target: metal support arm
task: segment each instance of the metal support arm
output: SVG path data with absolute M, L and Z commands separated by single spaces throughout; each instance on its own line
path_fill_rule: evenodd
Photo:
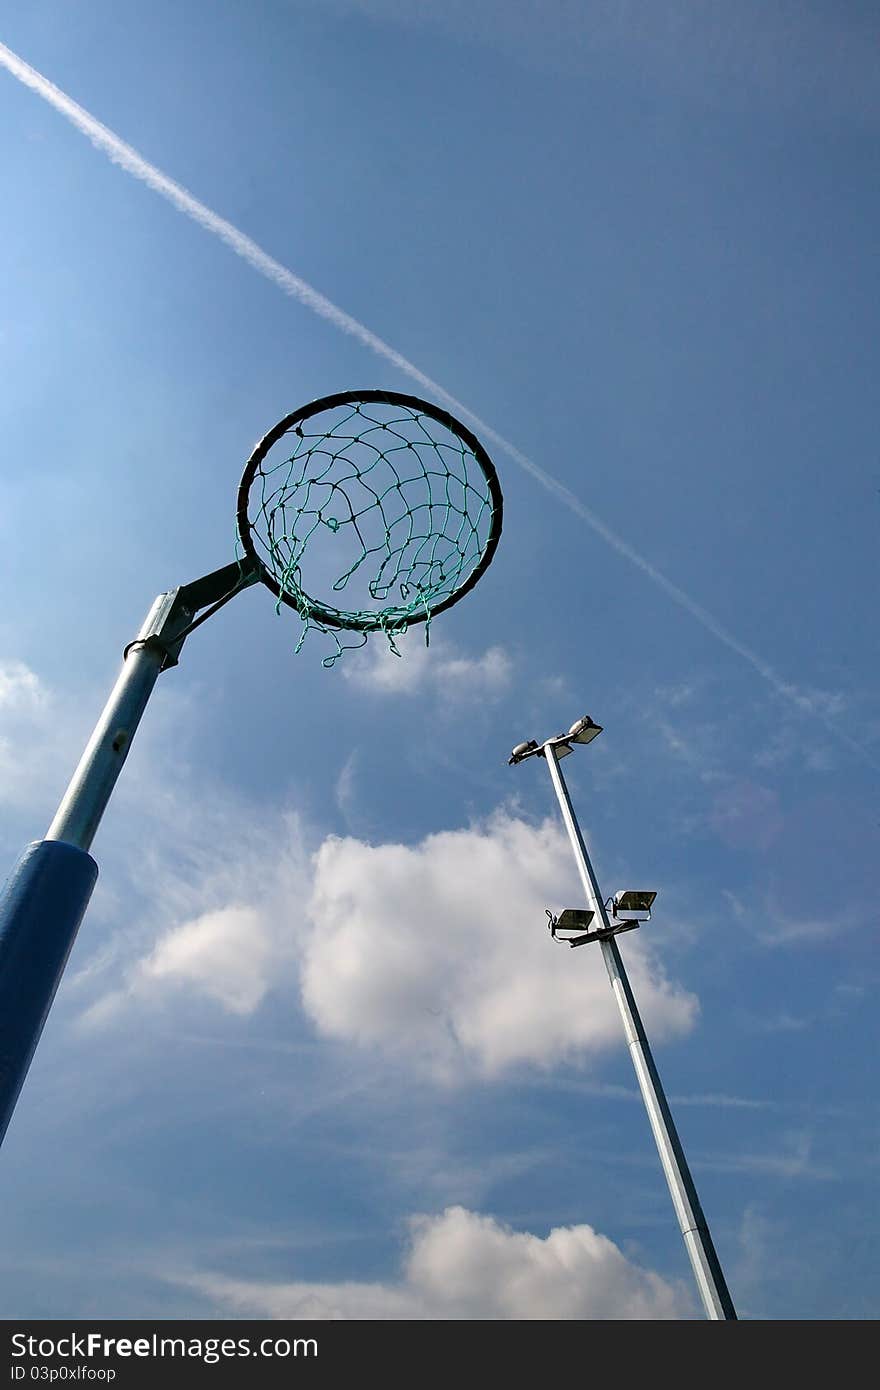
M 46 840 L 63 841 L 88 851 L 126 758 L 136 730 L 160 672 L 177 664 L 184 640 L 191 631 L 237 593 L 257 581 L 258 572 L 244 563 L 233 563 L 202 578 L 162 594 L 156 598 L 136 639 L 125 648 L 123 667 L 48 830 Z M 195 614 L 206 606 L 209 610 L 196 619 Z

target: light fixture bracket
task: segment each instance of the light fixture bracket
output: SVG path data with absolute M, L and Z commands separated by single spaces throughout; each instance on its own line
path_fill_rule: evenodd
M 567 733 L 561 733 L 545 740 L 540 744 L 534 739 L 519 744 L 513 749 L 508 761 L 508 765 L 515 765 L 532 756 L 546 757 L 546 748 L 553 748 L 557 761 L 573 752 L 572 743 L 590 743 L 603 729 L 597 724 L 588 715 L 575 722 Z
M 576 931 L 589 925 L 595 917 L 595 912 L 588 909 L 565 909 L 557 916 L 548 909 L 545 909 L 551 936 L 555 941 L 574 947 L 598 940 L 606 940 L 621 933 L 638 928 L 642 924 L 636 920 L 624 920 L 616 921 L 607 928 L 603 927 L 593 930 L 588 930 L 574 937 L 562 935 L 563 932 Z

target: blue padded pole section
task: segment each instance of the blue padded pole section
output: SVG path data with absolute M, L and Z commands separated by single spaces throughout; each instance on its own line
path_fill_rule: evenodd
M 98 875 L 98 866 L 88 853 L 66 842 L 45 840 L 31 843 L 25 850 L 0 892 L 0 1144 L 7 1128 Z

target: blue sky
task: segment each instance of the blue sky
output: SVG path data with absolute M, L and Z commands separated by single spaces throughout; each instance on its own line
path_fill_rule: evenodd
M 179 667 L 162 677 L 93 850 L 102 874 L 1 1155 L 0 1299 L 8 1317 L 698 1317 L 696 1295 L 598 952 L 562 952 L 548 941 L 543 912 L 580 901 L 544 764 L 506 765 L 513 744 L 554 734 L 588 711 L 606 732 L 563 765 L 604 886 L 659 889 L 653 922 L 621 943 L 738 1312 L 760 1319 L 876 1318 L 875 894 L 880 756 L 875 599 L 880 476 L 876 444 L 877 14 L 866 4 L 537 3 L 263 0 L 251 5 L 35 1 L 6 7 L 0 38 L 2 495 L 3 606 L 0 618 L 0 835 L 7 863 L 45 830 L 120 663 L 154 596 L 232 559 L 236 483 L 253 444 L 277 419 L 317 396 L 366 386 L 417 392 L 417 371 L 474 415 L 505 490 L 505 530 L 494 564 L 468 599 L 437 620 L 428 652 L 413 630 L 398 662 L 375 643 L 326 672 L 317 638 L 294 655 L 299 625 L 251 589 L 191 636 Z M 118 162 L 106 156 L 115 137 L 239 234 L 238 252 Z M 110 131 L 97 144 L 21 78 L 16 55 Z M 303 284 L 337 307 L 308 307 Z

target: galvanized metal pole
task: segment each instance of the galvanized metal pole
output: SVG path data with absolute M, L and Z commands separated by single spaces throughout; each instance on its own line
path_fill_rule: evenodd
M 176 664 L 185 636 L 242 589 L 256 582 L 260 574 L 238 561 L 188 584 L 157 596 L 137 637 L 126 649 L 124 665 L 44 839 L 28 845 L 0 890 L 0 1144 L 4 1137 L 98 875 L 98 866 L 88 851 L 123 766 L 134 735 L 161 670 Z M 201 609 L 207 609 L 199 619 L 193 615 Z
M 155 602 L 142 631 L 148 633 L 127 654 L 122 669 L 55 814 L 45 838 L 50 841 L 62 841 L 84 850 L 89 849 L 129 751 L 133 737 L 164 663 L 166 652 L 159 640 L 149 641 L 170 595 L 161 595 Z
M 611 936 L 599 942 L 623 1023 L 629 1049 L 681 1231 L 707 1317 L 713 1320 L 733 1320 L 737 1317 L 661 1083 L 615 938 Z M 610 931 L 611 925 L 560 768 L 555 746 L 551 740 L 542 747 L 575 857 L 588 903 L 605 929 Z
M 2 1143 L 92 893 L 99 869 L 88 851 L 128 753 L 136 729 L 164 664 L 175 661 L 179 646 L 172 638 L 192 615 L 175 590 L 157 597 L 135 642 L 127 649 L 124 665 L 44 839 L 28 845 L 0 891 L 0 1139 Z

